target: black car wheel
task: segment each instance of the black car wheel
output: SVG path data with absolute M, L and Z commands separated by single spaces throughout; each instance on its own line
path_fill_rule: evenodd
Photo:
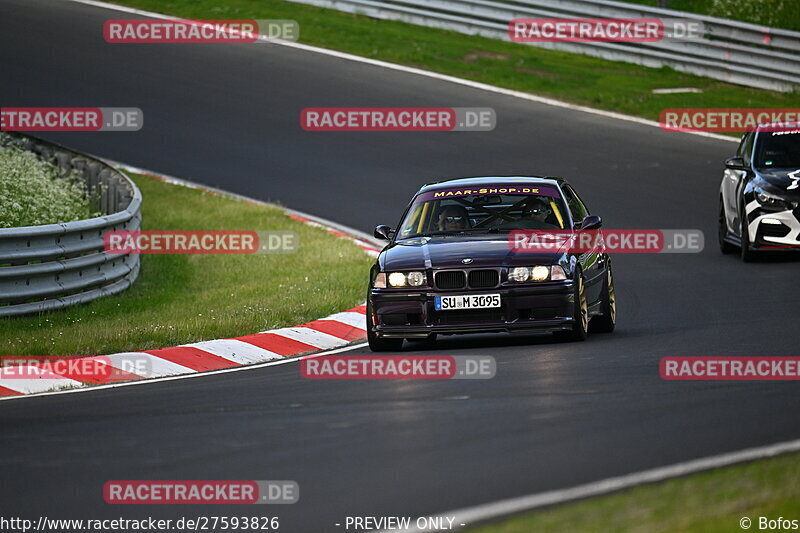
M 740 233 L 741 237 L 740 255 L 743 262 L 752 262 L 755 258 L 755 253 L 750 246 L 750 239 L 749 235 L 746 210 L 744 204 L 741 207 L 741 229 Z
M 581 341 L 585 340 L 587 336 L 589 320 L 588 313 L 588 305 L 585 284 L 581 272 L 576 269 L 574 288 L 574 302 L 573 325 L 571 331 L 561 332 L 557 333 L 557 337 L 570 341 Z
M 724 254 L 730 254 L 735 252 L 735 246 L 725 240 L 728 235 L 728 231 L 725 213 L 725 210 L 722 198 L 720 198 L 719 218 L 718 225 L 718 235 L 720 251 Z
M 616 303 L 614 282 L 611 267 L 609 266 L 603 288 L 602 293 L 602 302 L 601 307 L 602 315 L 594 317 L 590 322 L 591 332 L 606 333 L 614 332 L 616 321 Z
M 383 338 L 379 338 L 373 330 L 372 309 L 368 302 L 366 311 L 367 333 L 367 339 L 371 351 L 376 352 L 380 352 L 401 351 L 403 343 L 403 338 L 395 338 L 389 339 Z

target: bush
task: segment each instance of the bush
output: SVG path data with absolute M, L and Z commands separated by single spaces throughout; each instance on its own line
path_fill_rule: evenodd
M 710 13 L 715 16 L 754 23 L 774 27 L 781 27 L 796 29 L 800 20 L 798 0 L 713 0 Z
M 74 221 L 94 217 L 102 214 L 92 209 L 92 203 L 88 197 L 85 183 L 76 171 L 65 175 L 54 165 L 42 160 L 35 154 L 10 144 L 3 146 L 4 139 L 0 136 L 0 227 L 8 227 L 31 226 Z

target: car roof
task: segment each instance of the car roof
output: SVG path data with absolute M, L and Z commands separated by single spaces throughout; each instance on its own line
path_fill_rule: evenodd
M 516 185 L 537 184 L 544 185 L 557 186 L 565 184 L 566 180 L 560 177 L 515 176 L 486 176 L 482 177 L 475 177 L 453 178 L 425 184 L 417 193 L 454 187 L 469 187 L 495 185 L 499 184 Z
M 787 121 L 785 122 L 775 122 L 763 123 L 759 124 L 756 128 L 756 132 L 760 133 L 767 128 L 772 128 L 766 131 L 768 132 L 773 130 L 771 129 L 775 127 L 781 128 L 792 129 L 796 129 L 800 128 L 800 122 L 792 121 Z

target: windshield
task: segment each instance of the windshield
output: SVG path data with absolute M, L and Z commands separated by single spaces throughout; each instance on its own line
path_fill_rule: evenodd
M 789 168 L 800 168 L 800 130 L 792 130 L 788 131 L 777 131 L 769 133 L 763 132 L 759 135 L 758 147 L 756 152 L 755 167 L 761 169 L 780 168 L 784 169 Z
M 568 223 L 568 217 L 558 189 L 546 186 L 497 185 L 488 187 L 443 189 L 427 192 L 417 196 L 400 226 L 398 240 L 423 235 L 437 235 L 510 231 L 520 229 L 542 229 L 546 230 L 565 229 Z

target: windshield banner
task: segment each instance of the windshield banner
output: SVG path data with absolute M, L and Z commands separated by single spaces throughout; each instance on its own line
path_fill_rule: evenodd
M 554 188 L 549 186 L 511 185 L 498 184 L 494 185 L 475 187 L 468 187 L 434 190 L 421 194 L 415 199 L 415 203 L 433 200 L 438 200 L 456 198 L 461 198 L 470 196 L 493 195 L 515 195 L 526 196 L 531 195 L 546 196 L 560 198 L 558 191 Z

